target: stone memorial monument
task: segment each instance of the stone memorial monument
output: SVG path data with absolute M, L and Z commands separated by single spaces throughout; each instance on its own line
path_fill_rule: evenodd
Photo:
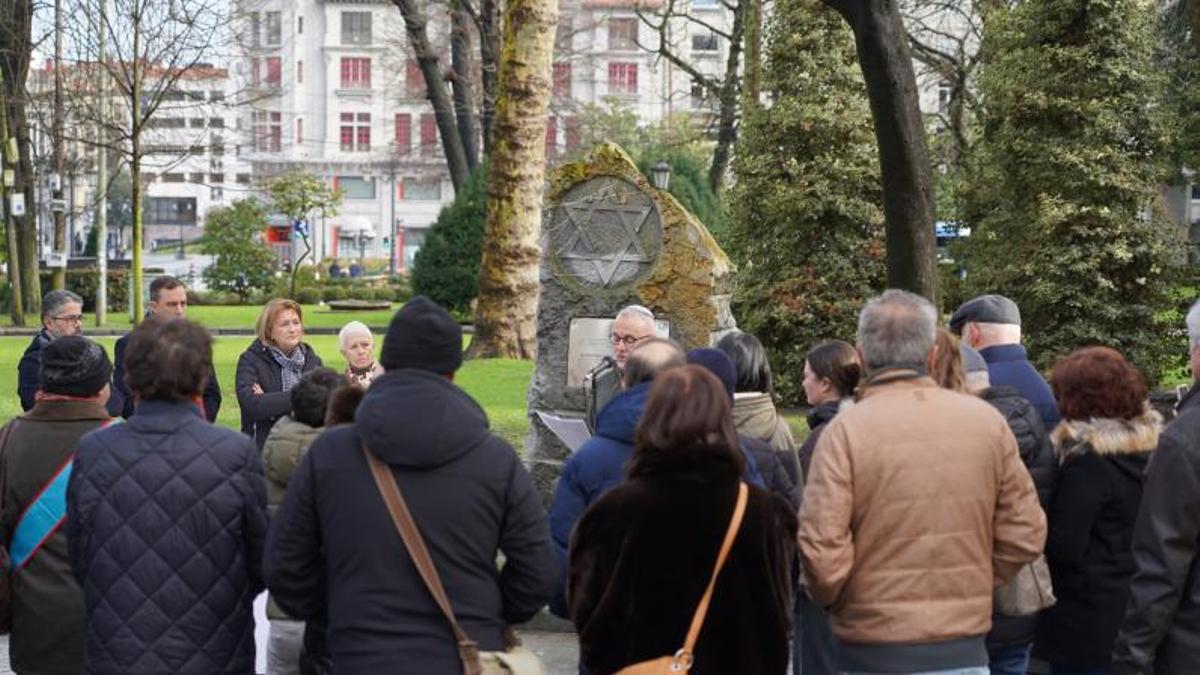
M 611 322 L 618 311 L 630 304 L 642 304 L 654 312 L 660 335 L 668 335 L 689 349 L 708 345 L 736 326 L 729 308 L 736 270 L 704 226 L 670 194 L 652 187 L 626 153 L 610 142 L 598 146 L 582 161 L 563 166 L 550 177 L 543 215 L 541 289 L 538 317 L 538 358 L 528 397 L 531 431 L 525 447 L 535 482 L 548 502 L 569 447 L 549 428 L 538 413 L 583 419 L 585 407 L 583 379 L 612 349 L 609 339 Z

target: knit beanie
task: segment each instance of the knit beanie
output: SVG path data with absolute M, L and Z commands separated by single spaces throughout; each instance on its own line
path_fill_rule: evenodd
M 737 378 L 736 367 L 732 361 L 723 351 L 712 348 L 697 348 L 688 352 L 686 356 L 687 363 L 703 367 L 718 378 L 731 398 L 734 394 Z
M 440 306 L 424 296 L 417 296 L 408 301 L 394 316 L 390 323 L 383 344 L 380 363 L 386 371 L 405 368 L 420 369 L 443 375 L 448 375 L 458 370 L 462 363 L 462 330 L 460 325 Z
M 111 381 L 112 365 L 104 349 L 93 341 L 82 336 L 72 335 L 55 339 L 41 350 L 40 389 L 46 393 L 85 398 L 95 396 Z

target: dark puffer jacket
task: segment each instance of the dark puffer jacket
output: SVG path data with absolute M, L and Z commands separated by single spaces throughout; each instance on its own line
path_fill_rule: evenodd
M 315 440 L 290 479 L 284 501 L 271 527 L 265 570 L 270 591 L 282 610 L 305 621 L 327 612 L 329 640 L 337 673 L 435 674 L 461 672 L 462 666 L 448 624 L 419 576 L 390 517 L 361 450 L 364 444 L 390 467 L 426 543 L 460 624 L 484 651 L 502 649 L 504 624 L 527 622 L 550 599 L 556 576 L 546 516 L 529 476 L 513 448 L 489 431 L 486 414 L 467 394 L 442 377 L 421 370 L 392 370 L 373 382 L 357 411 L 355 423 L 328 428 Z M 504 553 L 504 566 L 496 566 L 498 551 Z
M 1136 570 L 1130 588 L 1130 601 L 1113 650 L 1114 673 L 1121 675 L 1152 673 L 1156 675 L 1193 675 L 1200 672 L 1200 412 L 1194 405 L 1181 406 L 1181 413 L 1162 434 L 1150 465 L 1133 538 L 1133 554 Z M 1188 401 L 1198 401 L 1200 397 L 1189 397 Z
M 700 450 L 683 449 L 663 454 L 656 467 L 626 481 L 601 497 L 583 516 L 571 539 L 570 610 L 579 635 L 581 663 L 592 673 L 609 674 L 633 663 L 673 654 L 682 646 L 697 603 L 709 580 L 736 501 L 738 476 L 727 455 Z M 743 522 L 717 583 L 695 651 L 694 674 L 784 674 L 787 668 L 797 516 L 783 500 L 752 486 Z
M 195 404 L 142 401 L 129 421 L 90 433 L 80 443 L 68 489 L 67 531 L 73 568 L 84 593 L 87 615 L 86 672 L 97 675 L 241 675 L 254 673 L 255 649 L 252 600 L 264 588 L 260 573 L 267 521 L 262 463 L 252 442 L 241 434 L 208 424 Z
M 24 352 L 18 364 L 18 394 L 23 412 L 32 409 L 36 402 L 36 393 L 40 387 L 40 368 L 41 350 L 53 340 L 47 330 L 42 329 L 31 341 Z
M 842 407 L 854 404 L 848 398 L 843 400 L 825 403 L 815 406 L 809 410 L 806 419 L 810 429 L 810 433 L 798 451 L 798 455 L 802 478 L 806 480 L 809 473 L 814 451 L 821 434 L 822 429 L 835 417 Z
M 125 353 L 130 337 L 128 333 L 115 342 L 113 352 L 113 379 L 111 393 L 107 408 L 111 415 L 127 419 L 133 414 L 135 407 L 135 396 L 128 388 L 125 382 Z M 215 422 L 223 399 L 215 370 L 210 373 L 202 395 L 206 417 L 209 422 Z
M 54 532 L 25 566 L 9 572 L 11 585 L 12 632 L 9 643 L 9 663 L 17 673 L 76 675 L 82 671 L 84 660 L 84 613 L 83 594 L 72 573 L 66 533 L 60 528 Z M 4 448 L 2 468 L 3 511 L 0 540 L 8 548 L 22 516 L 73 454 L 80 437 L 111 420 L 98 399 L 90 400 L 40 400 L 31 411 L 10 421 L 11 434 Z
M 1143 492 L 1144 473 L 1161 431 L 1161 416 L 1151 410 L 1133 420 L 1100 419 L 1064 421 L 1051 435 L 1062 468 L 1049 513 L 1049 532 L 1045 550 L 1058 603 L 1041 614 L 1034 654 L 1055 663 L 1081 668 L 1110 668 L 1114 644 L 1130 595 L 1130 585 L 1135 569 L 1132 547 L 1133 530 Z
M 988 402 L 1003 415 L 1016 440 L 1021 459 L 1033 479 L 1040 503 L 1045 511 L 1049 508 L 1057 476 L 1058 468 L 1049 434 L 1042 424 L 1040 415 L 1030 402 L 1011 387 L 1000 386 L 987 389 L 979 397 Z M 993 627 L 986 638 L 989 649 L 994 648 L 1032 643 L 1036 636 L 1037 616 L 1009 617 L 993 613 Z
M 255 340 L 240 356 L 236 368 L 235 384 L 236 394 L 240 409 L 242 432 L 254 438 L 257 448 L 261 450 L 271 429 L 278 420 L 291 411 L 290 392 L 283 392 L 281 368 L 262 341 Z M 299 347 L 305 352 L 305 362 L 301 372 L 305 373 L 321 366 L 322 362 L 309 345 L 303 342 Z M 258 384 L 264 393 L 256 395 L 253 391 L 253 384 Z
M 1021 344 L 1003 344 L 980 349 L 980 353 L 987 362 L 990 382 L 993 387 L 1006 386 L 1013 388 L 1033 405 L 1038 412 L 1047 431 L 1052 431 L 1060 421 L 1060 416 L 1053 393 L 1046 381 L 1029 360 L 1026 349 Z

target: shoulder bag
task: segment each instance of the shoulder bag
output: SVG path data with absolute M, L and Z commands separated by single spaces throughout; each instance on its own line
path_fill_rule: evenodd
M 1004 616 L 1016 617 L 1032 615 L 1052 606 L 1056 603 L 1049 569 L 1044 555 L 1039 555 L 1034 561 L 1022 567 L 1014 578 L 1005 585 L 994 590 L 995 611 Z
M 683 646 L 673 655 L 633 664 L 618 671 L 616 675 L 666 675 L 689 671 L 694 662 L 694 648 L 703 625 L 719 574 L 726 560 L 738 533 L 745 512 L 748 495 L 747 484 L 740 482 L 737 499 L 732 516 L 707 587 L 695 611 Z
M 466 675 L 545 675 L 545 669 L 539 658 L 531 651 L 523 647 L 509 627 L 504 630 L 508 648 L 501 652 L 480 651 L 477 644 L 462 629 L 455 617 L 448 597 L 422 537 L 401 493 L 390 468 L 363 445 L 363 451 L 378 489 L 406 548 L 423 581 L 451 626 Z

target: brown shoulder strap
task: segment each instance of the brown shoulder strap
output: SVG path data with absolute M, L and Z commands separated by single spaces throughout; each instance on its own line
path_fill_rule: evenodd
M 705 620 L 717 580 L 739 531 L 745 513 L 748 497 L 748 488 L 745 482 L 739 482 L 739 488 L 732 516 L 707 587 L 696 609 L 683 646 L 675 655 L 676 666 L 685 671 L 690 669 L 694 656 L 694 648 Z
M 464 672 L 468 675 L 479 675 L 482 671 L 478 646 L 462 629 L 455 617 L 449 600 L 424 541 L 400 491 L 390 467 L 377 458 L 364 444 L 362 451 L 367 461 L 378 489 L 384 500 L 396 528 L 413 562 L 429 591 L 450 624 L 464 665 Z

